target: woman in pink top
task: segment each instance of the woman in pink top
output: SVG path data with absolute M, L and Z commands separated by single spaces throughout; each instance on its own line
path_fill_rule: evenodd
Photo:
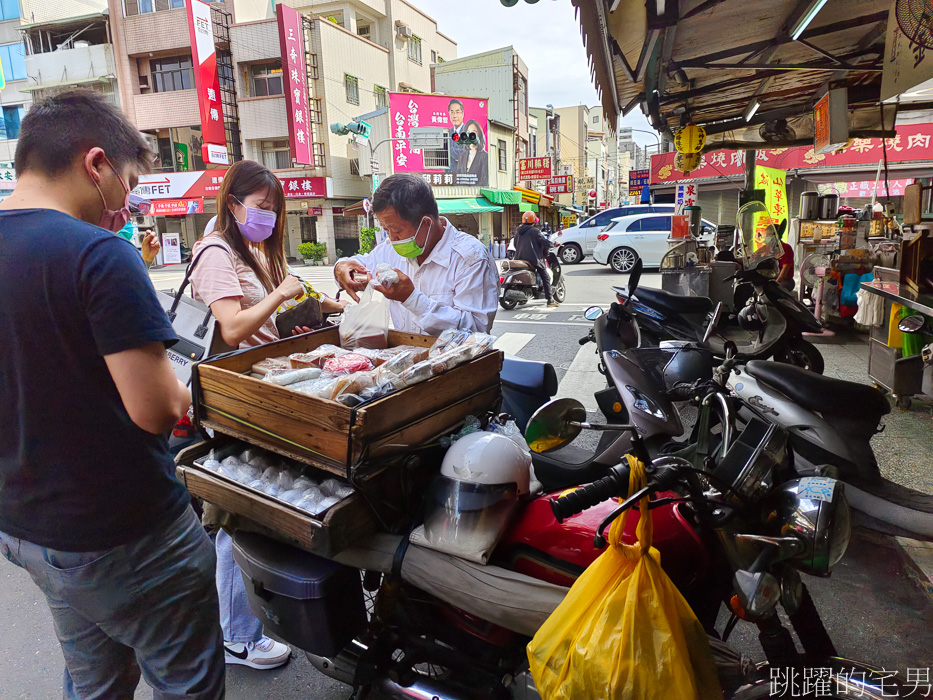
M 208 305 L 219 324 L 223 339 L 228 345 L 242 347 L 256 346 L 280 339 L 273 319 L 280 303 L 304 293 L 300 280 L 288 271 L 284 250 L 286 216 L 284 191 L 280 182 L 267 168 L 253 161 L 239 161 L 226 172 L 217 199 L 218 212 L 215 230 L 194 244 L 192 259 L 198 259 L 191 278 L 195 297 Z M 345 304 L 324 298 L 321 305 L 323 313 L 339 313 Z M 292 333 L 309 332 L 309 328 L 296 328 Z
M 273 318 L 279 305 L 304 291 L 298 278 L 289 273 L 284 253 L 285 199 L 281 183 L 268 169 L 253 161 L 239 161 L 225 173 L 217 201 L 218 214 L 215 228 L 193 246 L 193 260 L 198 260 L 191 277 L 194 296 L 209 306 L 218 323 L 225 342 L 232 346 L 246 347 L 259 345 L 280 339 Z M 264 636 L 261 621 L 252 614 L 240 570 L 233 559 L 231 537 L 221 529 L 214 540 L 217 557 L 217 580 L 226 662 L 261 669 L 271 669 L 283 665 L 289 658 L 289 647 Z M 322 312 L 339 314 L 344 304 L 322 298 Z M 292 334 L 312 330 L 297 327 Z

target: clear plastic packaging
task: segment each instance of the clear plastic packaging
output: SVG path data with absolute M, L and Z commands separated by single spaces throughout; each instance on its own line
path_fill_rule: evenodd
M 263 381 L 275 384 L 281 386 L 286 386 L 300 382 L 312 380 L 316 379 L 321 376 L 323 370 L 309 366 L 308 368 L 280 370 L 271 370 L 264 376 Z
M 374 278 L 377 284 L 384 287 L 398 283 L 400 280 L 398 273 L 389 263 L 380 263 L 376 268 Z
M 324 376 L 332 376 L 347 375 L 359 372 L 369 371 L 374 369 L 374 363 L 367 357 L 358 353 L 351 352 L 340 356 L 329 359 L 324 363 L 323 370 Z
M 293 353 L 287 357 L 292 368 L 296 369 L 312 367 L 321 368 L 326 361 L 334 357 L 347 353 L 348 351 L 335 345 L 326 344 L 306 353 Z
M 429 357 L 433 357 L 441 354 L 449 349 L 460 345 L 470 336 L 471 332 L 466 330 L 448 329 L 441 332 L 437 340 L 431 348 L 429 352 Z
M 350 349 L 360 347 L 374 349 L 383 349 L 388 347 L 389 311 L 389 306 L 384 296 L 375 290 L 372 280 L 361 295 L 359 304 L 347 307 L 344 311 L 340 327 L 340 337 L 342 347 Z
M 434 376 L 433 366 L 431 360 L 426 360 L 410 367 L 403 372 L 401 376 L 403 382 L 405 386 L 410 386 L 427 380 Z
M 268 358 L 252 365 L 251 369 L 253 373 L 261 375 L 266 375 L 268 372 L 276 370 L 288 369 L 291 367 L 288 357 L 277 357 L 275 358 Z
M 358 372 L 338 378 L 330 399 L 335 400 L 344 395 L 359 395 L 360 392 L 375 385 L 375 376 L 374 371 L 368 371 Z
M 320 486 L 321 492 L 326 496 L 341 499 L 345 498 L 352 494 L 354 490 L 350 485 L 341 482 L 336 479 L 331 478 L 323 481 Z

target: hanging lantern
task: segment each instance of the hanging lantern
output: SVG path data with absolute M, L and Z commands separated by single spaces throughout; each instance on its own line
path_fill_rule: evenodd
M 675 153 L 674 164 L 675 169 L 686 174 L 695 170 L 699 167 L 702 157 L 700 153 L 679 153 Z
M 704 148 L 706 141 L 706 133 L 703 128 L 693 123 L 689 123 L 674 134 L 674 144 L 678 153 L 687 154 L 699 154 Z

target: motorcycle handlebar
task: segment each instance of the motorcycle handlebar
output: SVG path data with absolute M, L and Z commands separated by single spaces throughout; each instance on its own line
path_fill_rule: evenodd
M 609 475 L 550 501 L 550 505 L 553 513 L 558 522 L 562 521 L 611 498 L 628 492 L 629 484 L 629 468 L 620 464 L 611 469 Z

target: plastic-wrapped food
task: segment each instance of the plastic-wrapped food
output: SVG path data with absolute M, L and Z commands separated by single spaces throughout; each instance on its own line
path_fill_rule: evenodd
M 294 353 L 288 356 L 291 367 L 296 369 L 300 368 L 313 367 L 321 368 L 326 361 L 334 357 L 345 354 L 349 351 L 334 345 L 326 344 L 306 353 Z
M 295 489 L 305 490 L 312 487 L 317 487 L 317 484 L 307 476 L 302 475 L 295 479 L 293 487 Z
M 405 350 L 397 354 L 386 362 L 383 366 L 389 372 L 400 375 L 403 371 L 414 365 L 427 359 L 428 355 L 428 348 L 409 347 Z
M 400 375 L 385 371 L 384 366 L 375 371 L 374 376 L 374 382 L 373 386 L 363 389 L 359 394 L 360 398 L 364 401 L 385 396 L 405 387 L 405 384 Z
M 246 449 L 241 455 L 240 458 L 242 462 L 258 467 L 262 470 L 270 468 L 275 460 L 272 455 L 256 448 Z
M 211 471 L 216 472 L 220 471 L 222 466 L 220 462 L 214 459 L 209 458 L 202 463 L 202 467 Z
M 334 401 L 343 395 L 359 395 L 361 391 L 375 385 L 375 374 L 371 371 L 363 371 L 339 377 L 332 394 L 330 398 Z
M 463 342 L 462 345 L 476 345 L 479 349 L 475 356 L 477 356 L 493 348 L 493 346 L 497 339 L 496 336 L 484 333 L 474 332 L 469 335 Z
M 471 332 L 466 330 L 448 329 L 443 331 L 429 351 L 429 357 L 433 357 L 461 344 L 471 335 Z
M 325 376 L 336 376 L 368 371 L 374 369 L 373 362 L 367 357 L 361 354 L 351 352 L 328 360 L 324 363 L 323 370 Z
M 402 373 L 401 378 L 405 386 L 410 386 L 427 380 L 434 376 L 433 366 L 431 360 L 426 360 L 411 366 Z
M 400 280 L 398 273 L 389 263 L 380 263 L 376 268 L 374 278 L 381 287 L 390 286 L 399 282 Z
M 254 374 L 266 375 L 269 371 L 274 370 L 289 369 L 291 366 L 288 357 L 276 357 L 274 358 L 268 358 L 252 365 L 251 369 Z
M 355 348 L 352 352 L 355 354 L 364 356 L 371 361 L 374 367 L 378 367 L 395 355 L 389 353 L 387 349 L 379 349 Z
M 331 399 L 338 382 L 343 377 L 320 377 L 322 378 L 305 383 L 291 385 L 289 388 L 295 391 L 322 399 Z
M 281 386 L 285 386 L 299 382 L 317 379 L 322 373 L 322 369 L 312 367 L 296 369 L 270 370 L 263 379 L 263 381 L 275 384 Z
M 479 351 L 478 346 L 474 345 L 461 345 L 453 348 L 428 360 L 432 367 L 432 371 L 434 375 L 440 374 L 469 361 L 475 357 Z
M 304 491 L 301 489 L 294 488 L 286 491 L 281 491 L 278 496 L 279 500 L 294 505 L 298 503 L 304 495 Z
M 277 485 L 281 492 L 292 490 L 294 487 L 295 478 L 286 470 L 281 470 L 278 474 L 275 482 Z
M 323 480 L 320 487 L 322 492 L 325 496 L 335 497 L 339 499 L 345 498 L 352 494 L 354 490 L 353 487 L 334 478 Z

